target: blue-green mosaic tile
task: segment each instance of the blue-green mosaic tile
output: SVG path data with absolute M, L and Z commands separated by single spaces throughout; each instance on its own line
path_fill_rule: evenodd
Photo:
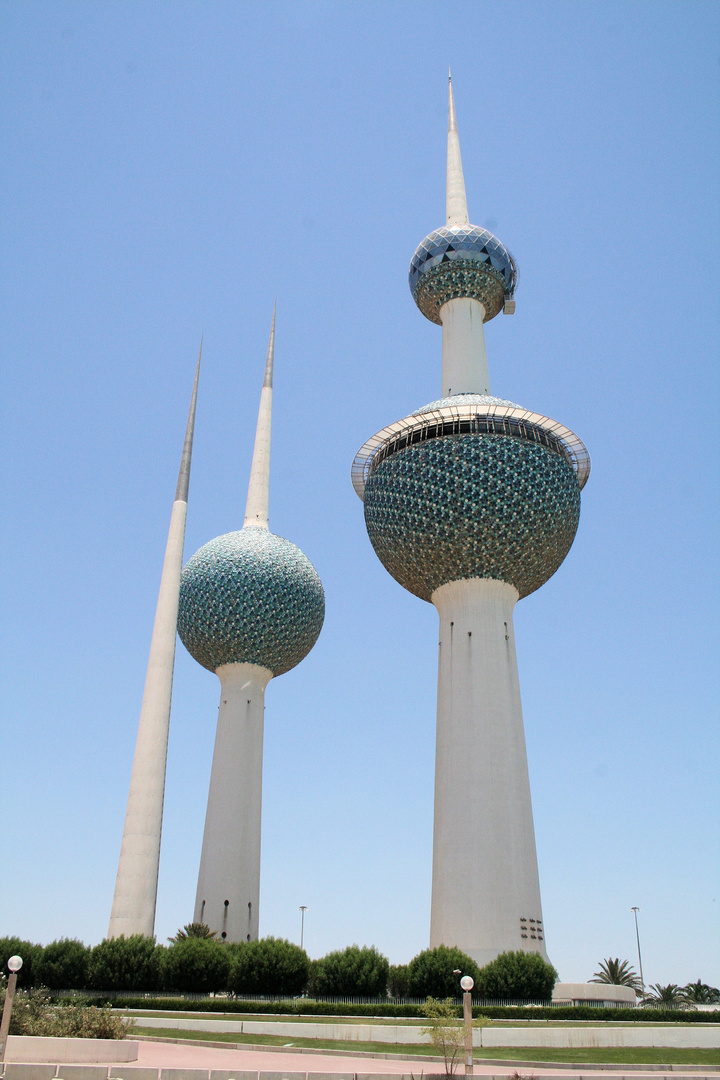
M 404 449 L 381 461 L 369 474 L 364 495 L 365 520 L 371 543 L 384 566 L 403 587 L 429 601 L 434 590 L 448 582 L 476 577 L 498 579 L 514 585 L 522 598 L 537 589 L 559 568 L 573 541 L 579 521 L 580 491 L 575 472 L 565 459 L 537 444 L 503 435 L 465 434 L 437 438 Z
M 247 662 L 268 668 L 276 676 L 294 667 L 305 657 L 317 640 L 324 621 L 325 602 L 323 589 L 317 572 L 302 551 L 290 542 L 261 528 L 248 527 L 216 538 L 198 550 L 188 561 L 181 575 L 178 629 L 181 640 L 194 658 L 212 672 L 223 664 Z

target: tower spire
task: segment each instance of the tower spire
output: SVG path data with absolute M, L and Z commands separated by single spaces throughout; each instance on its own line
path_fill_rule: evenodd
M 269 528 L 269 484 L 273 371 L 276 302 L 274 308 L 262 390 L 261 394 L 253 455 L 247 498 L 244 527 L 252 527 Z
M 194 427 L 199 376 L 202 352 L 203 337 L 201 336 L 199 351 L 187 424 L 175 497 L 175 501 L 183 501 L 187 504 L 188 498 Z
M 194 425 L 202 344 L 201 340 L 175 498 L 173 505 L 154 623 L 142 703 L 114 896 L 108 934 L 110 938 L 140 934 L 153 937 L 154 929 L 174 663 L 180 580 L 182 564 Z
M 451 76 L 449 72 L 448 136 L 446 198 L 446 226 L 460 226 L 465 225 L 469 222 L 460 148 L 455 112 Z

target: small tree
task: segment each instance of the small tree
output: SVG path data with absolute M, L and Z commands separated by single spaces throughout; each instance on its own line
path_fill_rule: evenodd
M 67 939 L 63 938 L 52 942 L 44 948 L 36 965 L 38 984 L 53 990 L 65 989 L 84 990 L 88 983 L 88 968 L 90 949 L 77 939 Z
M 430 996 L 420 1010 L 430 1021 L 429 1026 L 422 1029 L 422 1033 L 429 1037 L 431 1044 L 443 1058 L 446 1075 L 453 1075 L 463 1051 L 464 1041 L 464 1032 L 459 1016 L 459 1010 L 450 997 L 442 1002 Z
M 642 989 L 641 982 L 635 970 L 626 959 L 620 962 L 619 958 L 607 958 L 600 963 L 599 970 L 590 981 L 596 983 L 628 986 L 640 993 Z
M 157 988 L 159 963 L 163 950 L 163 946 L 156 946 L 154 938 L 138 935 L 127 937 L 122 936 L 104 940 L 91 950 L 88 965 L 88 983 L 91 988 L 99 990 L 153 990 Z
M 20 955 L 23 961 L 23 966 L 18 973 L 17 988 L 36 986 L 36 968 L 43 951 L 43 946 L 12 936 L 11 937 L 0 938 L 0 972 L 7 975 L 7 962 L 11 955 Z
M 683 989 L 683 995 L 688 1002 L 695 1004 L 713 1004 L 720 1003 L 720 989 L 708 985 L 699 980 L 695 982 L 687 984 Z
M 236 994 L 250 993 L 279 996 L 299 994 L 305 990 L 308 982 L 310 962 L 305 951 L 298 946 L 286 940 L 269 937 L 260 940 L 236 943 L 227 946 L 232 962 L 228 986 Z
M 388 990 L 392 997 L 397 998 L 405 998 L 408 994 L 408 965 L 391 965 L 389 969 L 388 982 Z
M 313 966 L 311 981 L 311 991 L 315 997 L 332 996 L 382 996 L 386 994 L 389 969 L 389 961 L 374 947 L 362 947 L 352 945 L 343 950 L 329 953 Z
M 509 951 L 499 955 L 489 964 L 482 968 L 476 981 L 476 991 L 479 997 L 516 1000 L 541 999 L 550 1001 L 558 973 L 553 966 L 537 953 L 520 951 Z
M 160 964 L 160 981 L 163 989 L 194 993 L 211 993 L 227 990 L 231 966 L 231 957 L 226 947 L 218 941 L 193 937 L 189 937 L 181 940 L 164 950 Z
M 424 950 L 410 961 L 407 972 L 408 983 L 407 990 L 408 996 L 422 998 L 432 997 L 439 999 L 458 996 L 460 992 L 458 978 L 453 971 L 459 969 L 463 975 L 470 975 L 477 983 L 480 972 L 477 964 L 458 948 L 441 945 L 433 949 Z
M 177 931 L 175 935 L 168 938 L 169 942 L 173 943 L 190 938 L 197 938 L 211 940 L 217 938 L 217 931 L 213 931 L 205 924 L 201 922 L 195 922 L 185 925 Z
M 688 1001 L 683 988 L 676 984 L 671 983 L 664 986 L 660 984 L 654 984 L 650 986 L 646 995 L 640 1003 L 644 1006 L 649 1007 L 673 1009 L 693 1009 L 694 1005 Z

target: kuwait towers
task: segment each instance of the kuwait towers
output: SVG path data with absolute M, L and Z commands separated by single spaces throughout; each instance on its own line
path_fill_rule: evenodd
M 502 310 L 512 314 L 517 273 L 512 255 L 491 233 L 469 223 L 451 84 L 449 97 L 446 226 L 431 233 L 417 248 L 410 266 L 410 288 L 421 313 L 442 328 L 442 397 L 375 434 L 358 452 L 353 467 L 353 485 L 363 501 L 366 526 L 373 548 L 387 570 L 404 588 L 435 605 L 440 622 L 430 946 L 457 945 L 482 965 L 508 949 L 546 954 L 513 626 L 513 609 L 518 600 L 539 588 L 561 566 L 579 526 L 580 494 L 590 469 L 586 448 L 573 433 L 553 420 L 491 395 L 483 325 Z
M 159 592 L 142 704 L 117 876 L 108 934 L 109 938 L 138 934 L 153 936 L 155 915 L 175 649 L 179 589 L 183 554 L 195 414 L 202 343 L 197 365 Z
M 265 689 L 270 679 L 296 666 L 314 646 L 324 621 L 324 593 L 319 577 L 306 556 L 293 544 L 268 530 L 270 444 L 275 318 L 273 314 L 243 528 L 216 538 L 197 551 L 182 571 L 178 620 L 178 633 L 189 652 L 201 665 L 217 674 L 222 685 L 194 916 L 195 921 L 206 923 L 226 941 L 252 940 L 258 938 L 264 701 Z

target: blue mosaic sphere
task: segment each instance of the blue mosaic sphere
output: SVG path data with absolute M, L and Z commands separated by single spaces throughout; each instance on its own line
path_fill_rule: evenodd
M 308 653 L 316 642 L 323 624 L 325 608 L 324 591 L 318 574 L 306 556 L 294 544 L 261 528 L 250 527 L 215 538 L 199 549 L 188 561 L 181 575 L 178 627 L 180 638 L 192 656 L 211 672 L 228 663 L 252 663 L 267 668 L 276 676 L 296 666 Z
M 522 598 L 536 590 L 557 570 L 571 547 L 579 522 L 580 490 L 575 471 L 565 458 L 532 441 L 503 435 L 473 433 L 438 437 L 407 447 L 385 458 L 369 472 L 364 493 L 365 522 L 373 548 L 388 572 L 407 590 L 428 601 L 439 586 L 461 579 L 490 578 L 513 584 Z
M 450 299 L 467 297 L 481 301 L 486 311 L 484 322 L 492 319 L 502 308 L 506 298 L 513 295 L 517 281 L 517 267 L 508 249 L 489 231 L 472 225 L 444 227 L 434 231 L 423 240 L 414 253 L 409 269 L 409 285 L 416 303 L 424 315 L 433 322 L 441 324 L 440 307 Z

